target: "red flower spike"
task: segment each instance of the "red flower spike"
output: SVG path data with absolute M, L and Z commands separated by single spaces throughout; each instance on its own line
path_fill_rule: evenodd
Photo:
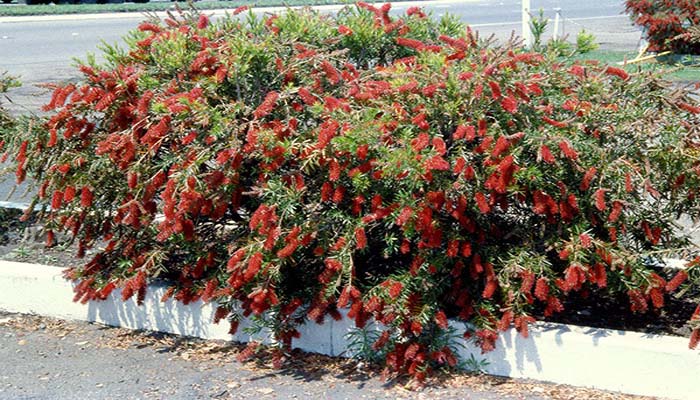
M 201 14 L 198 19 L 197 28 L 200 29 L 205 29 L 209 24 L 209 19 L 206 15 L 202 14 Z
M 358 249 L 362 249 L 366 248 L 367 244 L 367 239 L 365 234 L 365 230 L 362 228 L 355 229 L 356 248 Z
M 491 208 L 486 197 L 483 193 L 479 192 L 477 192 L 474 198 L 481 213 L 485 214 L 490 212 Z
M 540 148 L 539 157 L 540 155 L 541 160 L 549 164 L 551 164 L 555 162 L 556 161 L 550 150 L 548 146 L 544 145 L 543 144 Z
M 247 5 L 243 5 L 245 6 L 240 6 L 234 9 L 232 13 L 233 15 L 237 15 L 248 10 L 251 7 Z
M 629 74 L 625 71 L 623 69 L 611 66 L 607 66 L 605 70 L 605 73 L 609 75 L 615 76 L 623 80 L 628 80 L 629 78 Z
M 671 280 L 669 280 L 665 287 L 666 292 L 672 292 L 676 290 L 688 277 L 688 273 L 684 270 L 680 270 Z
M 447 317 L 445 313 L 441 310 L 436 313 L 435 317 L 435 321 L 438 327 L 442 329 L 447 329 L 449 326 Z
M 605 196 L 606 189 L 597 189 L 593 196 L 594 202 L 595 202 L 595 206 L 598 210 L 602 212 L 606 209 Z
M 580 185 L 580 190 L 585 191 L 590 187 L 590 184 L 597 172 L 597 171 L 596 167 L 590 167 L 584 175 L 584 176 Z

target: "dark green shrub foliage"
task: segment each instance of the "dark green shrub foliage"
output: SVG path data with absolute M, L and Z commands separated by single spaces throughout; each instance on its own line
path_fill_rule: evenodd
M 471 31 L 450 19 L 435 22 L 413 7 L 400 19 L 388 16 L 389 4 L 379 9 L 360 3 L 341 11 L 335 19 L 307 11 L 289 11 L 278 16 L 233 18 L 210 24 L 206 17 L 186 14 L 182 19 L 144 22 L 129 38 L 127 50 L 108 50 L 104 66 L 84 65 L 82 83 L 59 87 L 46 110 L 54 110 L 43 130 L 34 130 L 32 137 L 13 137 L 20 180 L 28 173 L 41 183 L 37 204 L 52 207 L 46 223 L 50 229 L 72 232 L 82 253 L 102 238 L 107 246 L 84 265 L 66 271 L 69 278 L 78 281 L 76 301 L 99 300 L 120 287 L 123 298 L 142 297 L 151 278 L 167 279 L 172 285 L 168 295 L 186 303 L 201 299 L 220 303 L 218 318 L 230 318 L 234 331 L 240 314 L 265 315 L 283 349 L 298 335 L 295 327 L 305 319 L 339 318 L 343 307 L 360 327 L 373 317 L 388 328 L 373 345 L 390 370 L 422 377 L 438 365 L 455 365 L 456 359 L 449 347 L 432 340 L 447 328 L 447 316 L 474 323 L 475 337 L 485 351 L 493 348 L 498 332 L 513 325 L 525 336 L 534 311 L 564 312 L 561 301 L 569 292 L 628 294 L 633 311 L 662 307 L 666 291 L 700 281 L 697 262 L 669 283 L 644 262 L 688 245 L 672 228 L 679 213 L 698 218 L 699 143 L 696 105 L 679 93 L 671 99 L 656 78 L 593 64 L 578 65 L 511 45 L 497 46 L 478 40 Z
M 654 51 L 671 50 L 677 53 L 688 54 L 700 54 L 700 38 L 696 29 L 700 26 L 700 3 L 696 0 L 625 0 L 626 9 L 636 24 L 644 28 L 650 45 L 649 50 Z
M 9 130 L 14 124 L 14 120 L 9 114 L 3 107 L 3 102 L 1 96 L 0 99 L 0 134 L 1 135 L 4 130 Z M 0 76 L 0 96 L 4 93 L 8 90 L 13 87 L 19 86 L 19 82 L 14 77 L 10 76 L 3 72 Z M 0 144 L 0 152 L 3 148 L 3 144 Z

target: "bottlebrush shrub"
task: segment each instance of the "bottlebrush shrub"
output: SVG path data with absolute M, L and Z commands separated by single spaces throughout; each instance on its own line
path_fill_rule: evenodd
M 128 38 L 126 50 L 108 49 L 104 66 L 82 65 L 82 82 L 56 86 L 45 128 L 11 140 L 19 180 L 30 174 L 40 185 L 35 206 L 50 207 L 45 225 L 53 231 L 68 231 L 77 240 L 79 256 L 101 239 L 107 244 L 85 265 L 69 269 L 65 276 L 77 282 L 76 301 L 101 300 L 119 287 L 123 298 L 143 299 L 149 279 L 165 279 L 172 285 L 165 296 L 187 303 L 198 300 L 218 302 L 217 320 L 228 318 L 234 332 L 241 316 L 253 315 L 273 330 L 280 362 L 304 320 L 340 319 L 342 310 L 362 328 L 372 318 L 387 328 L 372 345 L 390 372 L 409 373 L 420 380 L 437 366 L 455 366 L 457 356 L 444 341 L 449 316 L 472 323 L 469 334 L 486 350 L 493 349 L 499 332 L 513 325 L 526 337 L 534 312 L 564 312 L 561 300 L 571 292 L 628 294 L 632 310 L 641 312 L 662 307 L 666 293 L 699 283 L 698 261 L 668 282 L 648 262 L 689 245 L 674 227 L 679 213 L 697 218 L 700 165 L 697 105 L 679 91 L 672 98 L 655 77 L 593 64 L 575 64 L 545 54 L 529 53 L 511 43 L 501 46 L 478 40 L 470 30 L 449 19 L 435 23 L 416 7 L 400 18 L 388 16 L 389 4 L 378 8 L 360 2 L 331 18 L 306 10 L 258 17 L 224 18 L 214 23 L 197 14 L 141 24 Z
M 0 99 L 0 133 L 1 135 L 3 130 L 7 130 L 14 126 L 14 122 L 12 117 L 9 114 L 3 107 L 2 99 Z M 19 86 L 19 82 L 14 77 L 10 76 L 3 72 L 0 76 L 0 94 L 4 93 L 8 90 L 13 87 Z M 2 145 L 0 145 L 0 151 L 2 151 Z
M 688 31 L 689 27 L 700 25 L 700 4 L 695 0 L 625 0 L 626 10 L 631 16 L 635 23 L 645 29 L 650 51 L 657 51 L 670 50 L 676 53 L 689 54 L 700 54 L 700 44 L 693 40 Z

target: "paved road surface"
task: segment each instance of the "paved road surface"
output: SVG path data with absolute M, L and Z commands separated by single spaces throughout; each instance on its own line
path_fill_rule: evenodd
M 90 324 L 8 314 L 0 311 L 0 359 L 3 363 L 0 369 L 0 398 L 4 400 L 45 399 L 65 400 L 70 399 L 180 399 L 185 400 L 208 399 L 434 399 L 473 399 L 490 400 L 507 399 L 540 400 L 547 399 L 608 400 L 639 399 L 612 393 L 529 381 L 461 375 L 431 385 L 423 391 L 410 392 L 397 385 L 384 382 L 374 373 L 359 372 L 354 363 L 320 356 L 298 357 L 285 370 L 276 370 L 250 363 L 242 364 L 234 359 L 240 348 L 224 342 L 204 341 L 151 333 L 142 333 Z
M 7 17 L 0 17 L 0 71 L 5 70 L 22 78 L 24 86 L 9 93 L 14 101 L 8 108 L 15 113 L 38 110 L 48 100 L 47 91 L 36 86 L 41 83 L 70 80 L 76 76 L 75 69 L 72 65 L 75 58 L 83 58 L 89 52 L 97 53 L 100 42 L 119 43 L 121 37 L 136 26 L 143 18 L 140 13 L 92 16 Z M 623 14 L 622 0 L 597 0 L 593 2 L 583 2 L 579 0 L 532 0 L 533 9 L 542 8 L 547 16 L 553 17 L 555 8 L 560 7 L 564 18 L 563 31 L 572 35 L 584 28 L 595 33 L 603 49 L 632 50 L 636 48 L 640 35 L 638 30 L 630 24 L 628 17 Z M 439 17 L 448 12 L 459 16 L 461 20 L 472 25 L 483 35 L 492 35 L 505 40 L 514 32 L 520 34 L 520 0 L 444 0 L 419 3 Z M 5 200 L 12 184 L 0 182 L 0 201 Z M 395 12 L 403 13 L 410 4 L 400 3 L 393 6 Z M 338 11 L 339 6 L 319 7 L 326 12 Z M 24 190 L 18 190 L 9 200 L 22 201 L 19 195 Z

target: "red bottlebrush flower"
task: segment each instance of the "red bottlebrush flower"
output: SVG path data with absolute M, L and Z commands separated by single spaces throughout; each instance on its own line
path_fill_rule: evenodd
M 569 126 L 567 122 L 563 121 L 557 121 L 553 119 L 543 115 L 542 119 L 544 122 L 552 126 L 559 128 L 565 128 Z
M 474 126 L 459 125 L 453 134 L 453 139 L 456 140 L 464 138 L 465 140 L 470 141 L 474 140 L 476 133 Z
M 138 176 L 137 174 L 133 172 L 129 172 L 127 175 L 127 183 L 129 188 L 133 190 L 134 189 L 135 189 L 138 183 Z
M 344 197 L 345 193 L 345 189 L 343 186 L 339 186 L 335 188 L 332 198 L 332 201 L 337 204 L 341 203 Z
M 609 75 L 616 76 L 623 80 L 628 80 L 629 78 L 629 74 L 625 71 L 623 69 L 611 66 L 607 66 L 604 72 Z
M 52 147 L 56 145 L 57 143 L 57 132 L 55 128 L 51 128 L 49 131 L 49 140 L 47 143 L 47 147 Z
M 630 302 L 630 308 L 633 313 L 639 312 L 644 314 L 648 310 L 648 306 L 647 299 L 637 290 L 629 290 L 628 295 Z
M 503 314 L 498 322 L 496 326 L 499 331 L 505 331 L 509 328 L 511 323 L 512 323 L 514 315 L 511 309 L 507 309 Z
M 700 343 L 700 328 L 697 328 L 692 331 L 690 338 L 689 345 L 689 349 L 693 350 L 697 348 L 698 343 Z
M 333 85 L 337 84 L 341 81 L 341 76 L 337 69 L 328 61 L 324 60 L 321 64 L 321 67 L 329 82 Z
M 544 145 L 543 144 L 540 148 L 540 158 L 545 162 L 549 164 L 555 163 L 555 159 L 550 150 L 548 146 Z
M 485 287 L 482 293 L 482 297 L 485 299 L 489 299 L 492 298 L 498 286 L 496 279 L 488 278 Z
M 595 283 L 601 288 L 605 288 L 607 285 L 607 275 L 605 267 L 602 263 L 597 263 L 592 266 L 591 273 L 591 280 Z
M 575 65 L 570 68 L 569 73 L 580 78 L 583 78 L 585 75 L 585 68 L 579 65 Z
M 356 154 L 359 159 L 364 160 L 366 159 L 368 154 L 369 146 L 365 144 L 358 147 L 356 151 Z
M 220 66 L 216 71 L 215 76 L 216 82 L 219 83 L 223 83 L 228 75 L 228 70 L 225 66 Z
M 606 209 L 605 196 L 606 189 L 597 189 L 593 196 L 594 202 L 595 202 L 595 206 L 598 210 L 602 212 Z
M 153 23 L 149 22 L 143 22 L 138 26 L 138 30 L 144 32 L 148 32 L 157 33 L 161 32 L 162 28 L 159 26 Z
M 53 210 L 57 210 L 62 207 L 63 196 L 63 192 L 59 190 L 55 190 L 53 194 L 51 203 L 51 207 Z
M 298 93 L 303 102 L 308 105 L 312 105 L 318 102 L 318 99 L 307 89 L 303 87 L 302 87 L 298 89 Z
M 483 137 L 486 135 L 488 127 L 486 120 L 482 119 L 481 118 L 478 122 L 478 135 L 479 137 Z
M 416 6 L 412 6 L 407 9 L 406 14 L 406 15 L 410 16 L 414 16 L 414 15 L 420 18 L 425 18 L 426 14 L 423 12 L 421 8 Z
M 235 9 L 234 10 L 232 13 L 233 15 L 237 15 L 243 12 L 248 10 L 251 7 L 247 5 L 243 5 L 245 6 L 240 6 Z
M 272 91 L 267 94 L 265 98 L 253 113 L 254 117 L 259 119 L 271 113 L 279 97 L 279 93 Z
M 442 329 L 447 329 L 449 325 L 447 317 L 445 313 L 441 310 L 436 313 L 435 317 L 435 321 L 438 327 Z
M 536 281 L 534 294 L 537 299 L 541 301 L 547 301 L 549 294 L 549 286 L 548 282 L 546 278 L 541 277 Z
M 367 245 L 367 240 L 365 232 L 366 231 L 362 228 L 355 229 L 356 248 L 359 249 L 364 249 Z
M 559 259 L 563 260 L 567 260 L 569 258 L 570 254 L 569 250 L 565 249 L 563 249 L 558 253 Z
M 612 205 L 612 210 L 609 216 L 608 221 L 611 222 L 616 222 L 619 218 L 623 210 L 623 203 L 619 201 L 615 200 Z
M 511 96 L 509 96 L 504 98 L 501 102 L 501 105 L 504 110 L 512 114 L 515 114 L 518 110 L 518 104 L 517 99 Z
M 563 155 L 568 158 L 572 160 L 574 160 L 578 159 L 578 153 L 571 147 L 570 143 L 566 140 L 561 140 L 559 143 L 559 147 L 562 152 Z
M 435 150 L 438 154 L 442 156 L 446 153 L 446 145 L 443 139 L 439 137 L 434 137 L 432 140 L 432 145 Z
M 412 118 L 411 121 L 415 126 L 422 130 L 428 130 L 430 127 L 429 123 L 426 121 L 426 117 L 425 113 L 419 113 L 419 114 Z
M 484 214 L 488 213 L 491 209 L 487 199 L 485 195 L 481 192 L 477 192 L 474 198 L 481 213 Z
M 331 183 L 327 182 L 326 182 L 322 185 L 321 190 L 321 201 L 325 202 L 330 200 L 333 191 L 333 187 Z
M 546 316 L 550 316 L 557 312 L 560 312 L 564 310 L 564 306 L 563 306 L 558 298 L 554 296 L 549 296 L 546 307 L 544 311 L 544 315 Z
M 584 233 L 583 233 L 579 235 L 579 238 L 581 242 L 582 247 L 586 248 L 587 249 L 591 247 L 592 246 L 592 242 L 591 238 L 588 234 Z
M 327 269 L 334 272 L 338 272 L 342 270 L 342 263 L 336 259 L 328 258 L 326 258 L 324 262 Z
M 344 25 L 340 25 L 338 28 L 338 32 L 343 35 L 349 36 L 353 34 L 353 32 L 351 29 Z
M 209 24 L 209 19 L 206 15 L 202 14 L 201 14 L 198 19 L 197 28 L 200 29 L 205 29 Z
M 92 204 L 93 199 L 93 195 L 90 189 L 86 186 L 82 188 L 81 193 L 81 206 L 84 207 L 90 207 Z
M 425 44 L 419 40 L 411 39 L 403 37 L 397 37 L 396 42 L 399 46 L 403 46 L 407 47 L 412 48 L 419 51 L 425 48 Z
M 76 195 L 76 191 L 74 187 L 73 186 L 69 186 L 65 188 L 63 199 L 66 203 L 70 202 L 74 199 Z
M 419 152 L 426 147 L 429 143 L 429 139 L 430 139 L 427 133 L 422 132 L 415 138 L 411 140 L 411 146 L 412 148 L 415 152 Z
M 496 100 L 501 98 L 502 96 L 500 85 L 497 82 L 493 81 L 489 81 L 488 84 L 491 90 L 492 98 Z
M 425 160 L 424 167 L 426 171 L 438 170 L 439 171 L 446 171 L 450 170 L 450 166 L 448 162 L 442 157 L 437 155 Z
M 409 207 L 407 206 L 402 209 L 395 222 L 398 226 L 402 226 L 406 224 L 412 217 L 413 215 L 413 210 Z
M 672 292 L 676 290 L 688 277 L 688 273 L 684 270 L 680 270 L 671 280 L 669 280 L 664 289 L 668 292 Z
M 412 93 L 416 91 L 418 86 L 418 82 L 414 80 L 413 80 L 408 83 L 404 84 L 397 88 L 398 93 Z
M 53 231 L 52 230 L 48 230 L 47 232 L 46 241 L 46 247 L 52 247 L 55 243 L 55 235 Z
M 465 81 L 472 79 L 474 75 L 473 72 L 463 72 L 458 75 L 458 79 Z
M 393 299 L 397 299 L 403 289 L 403 285 L 401 282 L 395 281 L 389 288 L 389 296 Z
M 700 107 L 698 106 L 694 106 L 684 102 L 680 102 L 678 105 L 679 108 L 688 112 L 695 114 L 699 114 L 700 112 Z
M 651 300 L 653 306 L 658 309 L 663 307 L 664 305 L 664 296 L 663 292 L 660 288 L 656 287 L 649 289 L 649 296 Z
M 590 167 L 584 175 L 580 185 L 580 190 L 585 191 L 590 187 L 590 184 L 594 177 L 597 172 L 597 171 L 596 167 Z
M 107 92 L 109 93 L 104 94 L 96 104 L 94 107 L 96 111 L 103 111 L 113 104 L 116 99 L 116 94 L 112 92 Z
M 257 252 L 249 259 L 247 268 L 244 274 L 243 280 L 249 281 L 255 277 L 255 276 L 260 270 L 262 266 L 263 258 L 263 253 Z
M 329 181 L 334 182 L 338 180 L 339 180 L 341 173 L 341 168 L 339 163 L 334 159 L 331 159 L 328 165 L 329 169 Z
M 524 294 L 530 294 L 535 283 L 535 274 L 530 271 L 525 270 L 521 274 L 522 279 L 520 288 L 520 292 Z
M 388 342 L 390 338 L 390 331 L 386 330 L 381 333 L 381 334 L 377 340 L 372 344 L 372 349 L 376 351 L 377 351 L 383 348 Z

